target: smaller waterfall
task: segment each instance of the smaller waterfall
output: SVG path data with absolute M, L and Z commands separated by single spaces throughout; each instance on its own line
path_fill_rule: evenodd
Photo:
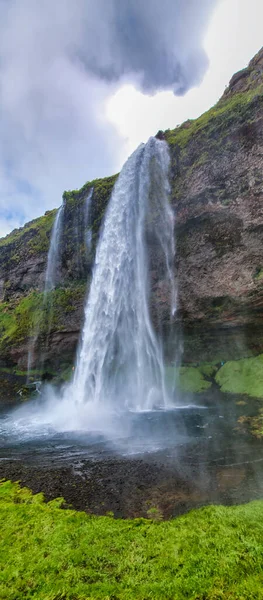
M 58 279 L 58 275 L 60 254 L 60 242 L 62 226 L 64 205 L 62 204 L 58 209 L 52 230 L 49 249 L 48 255 L 46 272 L 44 293 L 45 295 L 55 287 Z
M 84 213 L 85 233 L 86 248 L 88 252 L 91 250 L 92 238 L 92 228 L 90 225 L 90 211 L 93 194 L 94 188 L 92 187 L 87 197 L 85 202 Z
M 50 243 L 47 260 L 47 262 L 42 309 L 45 308 L 47 301 L 47 294 L 55 288 L 58 280 L 59 265 L 60 261 L 62 224 L 63 220 L 63 213 L 64 205 L 62 204 L 57 211 L 51 234 Z M 39 326 L 37 325 L 29 344 L 27 366 L 27 381 L 29 383 L 32 369 L 32 364 L 37 343 L 39 336 Z M 50 305 L 48 313 L 48 324 L 47 328 L 49 334 L 52 318 L 52 305 Z M 43 364 L 43 356 L 39 357 L 39 363 L 38 367 L 41 371 Z

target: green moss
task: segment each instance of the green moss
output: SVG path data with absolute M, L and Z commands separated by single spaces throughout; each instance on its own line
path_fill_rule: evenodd
M 15 320 L 13 311 L 7 303 L 0 303 L 0 345 L 3 340 L 8 334 L 8 332 L 10 332 L 14 329 L 15 325 Z
M 199 393 L 204 391 L 210 388 L 212 384 L 211 382 L 206 380 L 203 373 L 199 368 L 195 367 L 185 367 L 185 366 L 177 368 L 170 366 L 166 367 L 166 378 L 168 386 L 172 386 L 176 385 L 181 391 L 186 392 Z
M 46 251 L 49 246 L 49 236 L 53 225 L 57 210 L 56 209 L 45 212 L 45 215 L 28 223 L 23 227 L 15 230 L 0 240 L 0 247 L 16 244 L 23 238 L 25 234 L 32 234 L 33 236 L 28 242 L 28 246 L 31 251 Z M 11 260 L 15 261 L 19 261 L 19 254 L 11 254 Z
M 112 176 L 94 180 L 86 183 L 83 187 L 78 190 L 68 191 L 64 191 L 63 198 L 66 203 L 67 209 L 74 208 L 77 202 L 83 203 L 89 191 L 93 188 L 93 193 L 91 211 L 92 228 L 93 234 L 98 232 L 102 219 L 114 185 L 117 179 L 118 174 Z
M 61 329 L 64 325 L 66 316 L 74 312 L 77 308 L 79 303 L 84 302 L 86 287 L 86 282 L 81 282 L 65 288 L 58 288 L 50 292 L 44 297 L 43 292 L 39 292 L 33 291 L 19 300 L 16 304 L 0 303 L 0 349 L 23 340 L 32 335 L 38 330 L 39 334 L 45 334 L 50 326 L 51 320 L 53 327 Z
M 257 97 L 262 97 L 263 87 L 261 84 L 259 87 L 248 91 L 234 94 L 231 98 L 222 98 L 217 104 L 195 120 L 188 120 L 180 126 L 173 130 L 169 130 L 165 132 L 165 137 L 170 146 L 175 144 L 182 150 L 194 136 L 201 132 L 205 135 L 214 131 L 218 133 L 219 128 L 226 131 L 231 123 L 245 118 L 248 122 L 250 119 L 251 102 Z
M 0 595 L 2 600 L 149 600 L 155 600 L 260 600 L 263 596 L 263 501 L 257 501 L 241 506 L 227 507 L 213 506 L 193 511 L 188 514 L 166 522 L 156 519 L 115 520 L 111 517 L 93 517 L 81 512 L 61 509 L 61 498 L 45 504 L 41 493 L 33 496 L 29 491 L 9 482 L 0 484 L 0 519 L 1 533 L 0 564 L 1 568 Z
M 258 439 L 262 439 L 263 437 L 263 409 L 258 410 L 258 414 L 252 417 L 248 416 L 243 416 L 239 417 L 238 422 L 238 426 L 241 431 L 247 430 L 248 429 L 249 431 L 253 436 L 254 437 Z M 242 402 L 237 403 L 240 405 L 241 403 Z M 243 404 L 245 405 L 245 401 Z
M 48 298 L 50 305 L 52 305 L 53 316 L 53 320 L 62 323 L 64 322 L 64 316 L 74 312 L 80 302 L 83 305 L 87 286 L 87 282 L 77 282 L 79 283 L 74 283 L 67 287 L 62 287 L 54 289 L 53 291 L 49 293 Z
M 253 275 L 254 280 L 259 281 L 263 279 L 263 269 L 261 267 L 257 267 L 255 272 L 254 277 Z
M 215 377 L 216 381 L 220 387 L 221 391 L 239 394 L 246 394 L 253 397 L 263 397 L 263 354 L 256 357 L 247 358 L 236 361 L 228 361 L 220 368 Z
M 206 377 L 212 378 L 215 374 L 217 372 L 218 368 L 215 364 L 208 363 L 204 363 L 198 367 L 200 372 Z
M 59 379 L 64 382 L 66 382 L 70 381 L 73 375 L 74 371 L 74 366 L 71 364 L 66 367 L 62 369 L 60 374 L 59 375 Z
M 71 190 L 63 192 L 63 198 L 67 203 L 75 201 L 81 197 L 85 197 L 90 191 L 93 187 L 93 193 L 100 190 L 103 190 L 107 192 L 111 192 L 113 186 L 119 174 L 115 174 L 115 175 L 103 178 L 93 180 L 86 183 L 80 189 L 76 190 Z

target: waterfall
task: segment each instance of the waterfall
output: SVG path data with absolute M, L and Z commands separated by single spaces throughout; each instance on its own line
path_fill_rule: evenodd
M 45 277 L 44 294 L 42 306 L 44 310 L 47 300 L 47 295 L 49 291 L 53 290 L 57 282 L 58 278 L 60 251 L 60 241 L 61 237 L 64 205 L 62 204 L 57 211 L 51 234 L 50 242 L 47 260 L 47 264 Z M 27 366 L 27 382 L 29 383 L 31 374 L 32 366 L 35 350 L 39 336 L 39 326 L 37 325 L 29 344 Z M 50 305 L 48 315 L 48 334 L 50 330 L 52 317 L 52 307 Z M 39 368 L 41 369 L 43 365 L 43 355 L 39 359 Z
M 170 282 L 172 302 L 171 312 L 175 310 L 175 290 L 173 274 L 174 250 L 174 218 L 169 202 L 169 183 L 168 179 L 169 155 L 166 143 L 151 137 L 147 143 L 139 146 L 125 164 L 114 187 L 107 211 L 96 254 L 93 276 L 85 310 L 85 318 L 80 347 L 73 380 L 64 393 L 65 400 L 74 399 L 79 404 L 91 403 L 97 405 L 125 407 L 132 410 L 144 410 L 167 406 L 168 401 L 165 383 L 162 347 L 152 326 L 149 310 L 149 262 L 146 240 L 146 228 L 153 234 L 163 256 L 166 267 L 166 278 Z
M 88 253 L 91 249 L 92 241 L 92 228 L 90 225 L 90 211 L 93 194 L 94 189 L 93 186 L 90 190 L 85 202 L 84 211 L 84 215 L 85 235 L 86 249 Z
M 60 249 L 60 240 L 62 228 L 63 214 L 64 205 L 62 204 L 58 209 L 52 230 L 49 249 L 47 261 L 47 266 L 46 270 L 45 283 L 44 293 L 45 295 L 55 287 L 57 282 L 59 265 Z

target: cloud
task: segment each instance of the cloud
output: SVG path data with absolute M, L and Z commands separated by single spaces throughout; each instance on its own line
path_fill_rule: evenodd
M 89 0 L 88 7 L 90 17 L 87 22 L 88 42 L 88 52 L 84 60 L 88 69 L 96 75 L 110 81 L 116 80 L 127 74 L 138 75 L 138 82 L 143 90 L 147 92 L 154 92 L 158 90 L 171 89 L 177 94 L 185 93 L 190 87 L 199 83 L 208 64 L 207 57 L 201 45 L 209 17 L 216 4 L 216 0 L 151 0 L 98 0 Z
M 116 172 L 124 142 L 107 118 L 106 102 L 124 80 L 130 79 L 147 92 L 154 92 L 160 89 L 171 89 L 180 94 L 199 81 L 203 75 L 207 62 L 202 46 L 202 37 L 216 0 L 129 0 L 46 0 L 40 3 L 33 0 L 0 0 L 0 235 L 10 228 L 43 213 L 46 209 L 58 206 L 64 189 L 79 187 L 87 180 Z

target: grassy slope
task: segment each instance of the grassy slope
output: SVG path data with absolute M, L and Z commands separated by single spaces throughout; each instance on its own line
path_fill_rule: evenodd
M 59 329 L 64 329 L 63 320 L 66 315 L 74 311 L 76 303 L 82 300 L 85 295 L 86 283 L 80 283 L 72 284 L 66 288 L 57 288 L 47 294 L 46 298 L 44 298 L 44 293 L 32 291 L 17 301 L 16 304 L 5 302 L 0 303 L 0 350 L 5 348 L 6 345 L 10 345 L 26 339 L 29 334 L 33 335 L 37 328 L 40 333 L 45 333 L 49 326 L 50 313 L 52 310 L 52 324 Z
M 234 122 L 242 120 L 249 122 L 251 117 L 250 111 L 252 102 L 256 99 L 262 100 L 263 84 L 251 89 L 245 92 L 235 93 L 230 97 L 226 98 L 222 97 L 217 104 L 196 119 L 187 121 L 173 130 L 167 130 L 164 137 L 171 147 L 176 143 L 181 149 L 185 148 L 190 141 L 198 134 L 206 135 L 212 131 L 218 136 L 218 132 L 224 131 Z M 217 143 L 217 138 L 214 143 Z
M 44 505 L 41 495 L 32 496 L 30 492 L 6 481 L 0 487 L 0 520 L 1 530 L 0 553 L 0 596 L 2 600 L 36 599 L 41 600 L 137 599 L 180 600 L 234 600 L 263 599 L 263 502 L 259 501 L 246 505 L 226 508 L 221 506 L 204 508 L 167 522 L 155 522 L 143 519 L 127 520 L 115 520 L 111 517 L 95 517 L 69 510 L 60 510 L 58 500 Z
M 20 241 L 23 237 L 25 235 L 31 232 L 35 237 L 31 239 L 28 243 L 28 248 L 33 252 L 41 246 L 42 251 L 47 251 L 49 246 L 49 238 L 46 234 L 50 234 L 51 228 L 52 228 L 57 211 L 57 209 L 52 210 L 48 211 L 42 216 L 38 218 L 33 220 L 22 227 L 14 230 L 3 238 L 0 238 L 0 247 L 5 247 L 16 243 Z

